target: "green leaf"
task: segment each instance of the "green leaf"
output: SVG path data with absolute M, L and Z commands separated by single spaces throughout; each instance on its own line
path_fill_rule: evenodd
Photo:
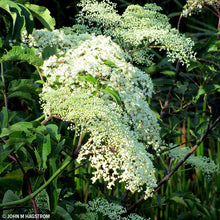
M 30 183 L 32 187 L 32 190 L 33 192 L 37 190 L 44 181 L 44 177 L 43 172 L 41 174 L 39 170 L 38 172 L 32 169 L 32 170 L 29 170 L 27 173 Z M 31 174 L 29 174 L 30 171 L 33 173 Z
M 198 92 L 195 98 L 196 102 L 200 97 L 200 96 L 206 93 L 204 89 L 203 88 L 199 88 Z
M 1 132 L 0 137 L 8 136 L 13 133 L 18 131 L 20 132 L 24 131 L 22 132 L 28 132 L 33 126 L 31 122 L 19 122 L 17 123 L 12 125 L 7 128 L 3 128 L 2 130 L 2 134 Z
M 4 195 L 2 202 L 3 203 L 13 202 L 18 200 L 20 199 L 18 195 L 17 195 L 11 190 L 7 190 Z M 11 213 L 9 209 L 8 211 L 7 209 L 3 211 L 3 216 L 7 216 Z
M 58 126 L 54 124 L 50 124 L 46 126 L 47 131 L 48 131 L 52 138 L 54 138 L 58 143 L 60 140 L 61 136 L 62 135 L 58 134 Z
M 13 46 L 12 49 L 5 54 L 1 57 L 0 61 L 20 61 L 27 62 L 32 65 L 36 67 L 40 67 L 43 63 L 43 60 L 35 55 L 35 50 L 34 48 L 30 48 L 26 47 L 25 48 L 21 46 Z
M 68 212 L 63 208 L 61 206 L 57 206 L 56 210 L 56 214 L 60 216 L 61 217 L 63 218 L 61 219 L 68 220 L 72 220 L 72 218 Z
M 202 88 L 204 89 L 206 93 L 216 92 L 220 92 L 220 85 L 218 84 L 209 84 L 211 85 L 207 85 Z
M 21 9 L 21 14 L 24 16 L 25 20 L 25 27 L 27 31 L 28 34 L 31 34 L 33 30 L 34 26 L 33 16 L 32 15 L 30 11 L 25 7 L 21 4 L 18 4 L 18 5 Z
M 24 99 L 32 101 L 35 101 L 30 97 L 32 97 L 30 93 L 25 93 L 21 91 L 16 91 L 14 92 L 9 94 L 7 98 L 8 98 L 8 100 L 12 98 L 19 97 L 17 98 Z
M 35 200 L 38 207 L 44 207 L 46 210 L 45 211 L 49 210 L 49 206 L 50 200 L 49 202 L 49 197 L 45 189 L 43 190 L 39 193 L 36 195 Z M 51 219 L 53 219 L 52 217 Z
M 50 56 L 55 55 L 57 52 L 57 47 L 56 46 L 50 47 L 52 46 L 47 46 L 43 49 L 42 54 L 42 56 L 43 60 L 47 60 Z
M 15 193 L 11 190 L 7 190 L 4 195 L 2 203 L 6 203 L 16 201 L 20 199 L 18 195 L 14 194 Z
M 0 174 L 4 172 L 8 167 L 12 165 L 13 162 L 9 163 L 8 162 L 5 166 L 1 166 L 0 164 Z
M 175 78 L 176 74 L 176 72 L 174 71 L 167 70 L 165 71 L 160 72 L 172 78 Z
M 1 190 L 6 191 L 8 189 L 12 189 L 17 191 L 21 191 L 20 190 L 22 186 L 23 180 L 23 174 L 21 170 L 22 169 L 16 169 L 18 170 L 14 170 L 8 173 L 4 176 L 0 178 L 0 186 Z M 25 172 L 26 172 L 30 169 L 33 169 L 30 167 L 24 167 Z
M 121 99 L 118 93 L 114 88 L 107 87 L 103 89 L 100 90 L 111 96 L 116 103 L 120 106 L 122 105 Z
M 204 134 L 206 131 L 208 127 L 209 123 L 209 121 L 207 120 L 200 123 L 200 124 L 196 126 L 196 132 L 198 137 L 199 135 L 198 139 L 199 138 L 203 135 L 204 135 Z
M 151 66 L 145 69 L 145 71 L 146 73 L 152 76 L 153 75 L 156 73 L 157 73 L 157 67 L 155 66 Z
M 161 196 L 159 196 L 157 195 L 156 198 L 157 202 L 159 207 L 162 208 L 163 204 L 164 206 L 165 198 Z
M 189 84 L 186 80 L 184 83 L 182 83 L 178 81 L 177 84 L 177 88 L 175 88 L 175 92 L 177 92 L 179 94 L 185 94 L 186 90 L 187 91 Z
M 59 144 L 54 147 L 53 148 L 52 153 L 51 153 L 53 157 L 55 157 L 59 155 L 60 151 L 61 151 L 63 146 L 65 142 L 65 139 L 64 139 L 58 143 Z
M 39 169 L 40 168 L 42 163 L 42 160 L 39 153 L 37 149 L 35 147 L 34 152 L 37 163 Z
M 193 69 L 200 68 L 202 65 L 199 61 L 195 60 L 191 60 L 190 62 L 190 66 L 186 69 L 189 71 L 192 71 Z
M 25 8 L 26 6 L 31 12 L 44 26 L 46 28 L 51 31 L 54 29 L 55 25 L 55 19 L 50 16 L 50 11 L 46 8 L 42 6 L 34 5 L 36 4 L 25 4 Z
M 13 150 L 14 149 L 9 149 L 11 150 L 6 150 L 0 151 L 1 156 L 0 159 L 0 164 L 4 161 Z
M 2 40 L 0 37 L 0 47 L 1 49 L 3 45 Z
M 43 168 L 46 169 L 47 167 L 47 165 L 46 164 L 48 155 L 51 153 L 51 146 L 50 135 L 48 134 L 45 138 L 44 136 L 43 147 L 42 152 Z
M 118 68 L 116 64 L 114 62 L 107 60 L 102 60 L 106 66 L 113 68 Z
M 35 84 L 39 83 L 40 84 L 45 84 L 45 81 L 42 80 L 38 80 L 34 82 Z
M 57 178 L 55 178 L 49 185 L 47 190 L 48 192 L 48 193 L 50 200 L 50 209 L 52 213 L 55 213 L 57 208 L 58 200 L 57 183 Z M 47 166 L 48 164 L 48 176 L 49 178 L 55 173 L 57 169 L 56 164 L 56 158 L 50 158 L 48 161 Z
M 1 112 L 0 113 L 0 127 L 1 129 L 0 128 L 0 132 L 2 128 L 3 129 L 4 127 L 5 129 L 8 122 L 8 113 L 6 108 L 4 107 L 3 107 Z
M 17 4 L 12 1 L 6 0 L 1 0 L 0 3 L 0 8 L 1 8 L 10 14 L 13 23 L 12 28 L 12 34 L 13 38 L 20 38 L 22 30 L 23 30 L 25 24 L 25 20 L 23 16 L 21 14 L 21 9 Z
M 184 205 L 186 208 L 187 206 L 187 204 L 182 197 L 176 196 L 173 197 L 169 199 L 172 200 L 176 202 L 177 203 Z
M 94 85 L 96 84 L 99 85 L 99 81 L 94 77 L 91 75 L 85 75 L 81 76 L 81 75 L 78 77 L 80 81 L 85 81 L 89 82 Z

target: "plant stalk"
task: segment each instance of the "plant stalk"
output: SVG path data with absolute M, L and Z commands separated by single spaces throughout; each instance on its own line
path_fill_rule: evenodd
M 33 198 L 44 189 L 59 175 L 60 175 L 67 166 L 72 162 L 73 158 L 68 156 L 61 167 L 48 179 L 46 183 L 45 183 L 39 188 L 34 192 L 22 199 L 15 201 L 2 204 L 0 204 L 0 208 L 3 207 L 14 206 L 24 203 Z

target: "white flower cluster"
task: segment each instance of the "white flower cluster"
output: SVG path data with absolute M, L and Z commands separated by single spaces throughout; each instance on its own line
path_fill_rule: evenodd
M 202 157 L 191 155 L 186 161 L 185 163 L 189 164 L 196 168 L 200 170 L 204 173 L 206 174 L 217 173 L 219 169 L 215 162 L 213 161 L 209 158 L 204 156 Z M 189 153 L 190 149 L 189 147 L 183 147 L 181 148 L 175 148 L 171 150 L 170 150 L 166 153 L 170 156 L 168 157 L 173 157 L 173 158 L 178 160 L 179 161 L 181 160 Z
M 125 50 L 129 51 L 133 62 L 150 66 L 152 63 L 152 53 L 150 48 L 154 47 L 158 47 L 162 50 L 166 50 L 168 58 L 172 62 L 178 60 L 184 64 L 188 64 L 190 59 L 195 59 L 192 49 L 194 45 L 192 40 L 179 33 L 177 29 L 171 28 L 168 17 L 158 12 L 158 11 L 162 9 L 155 4 L 147 4 L 143 7 L 136 5 L 130 5 L 122 15 L 119 15 L 115 9 L 115 4 L 111 4 L 109 0 L 105 0 L 99 3 L 97 0 L 82 0 L 80 5 L 82 8 L 78 18 L 78 23 L 86 27 L 86 31 L 90 30 L 90 33 L 103 34 L 112 37 L 113 40 L 122 46 Z
M 126 61 L 129 56 L 115 43 L 108 37 L 85 34 L 77 34 L 71 31 L 72 39 L 69 35 L 70 28 L 67 34 L 68 44 L 63 44 L 59 39 L 59 35 L 65 40 L 65 29 L 60 29 L 53 32 L 49 32 L 45 30 L 35 30 L 33 35 L 29 36 L 26 40 L 38 48 L 39 56 L 45 46 L 43 36 L 46 36 L 49 45 L 53 46 L 54 42 L 59 50 L 57 55 L 50 56 L 44 63 L 42 68 L 43 73 L 47 80 L 43 86 L 43 90 L 41 96 L 42 106 L 46 115 L 56 115 L 60 117 L 64 120 L 74 122 L 70 128 L 76 132 L 78 136 L 84 133 L 88 133 L 89 137 L 88 141 L 82 145 L 78 159 L 78 163 L 87 158 L 88 158 L 95 169 L 92 181 L 94 182 L 102 177 L 108 184 L 108 189 L 115 185 L 115 181 L 122 181 L 126 183 L 126 188 L 132 192 L 145 190 L 146 198 L 150 196 L 156 184 L 155 171 L 151 161 L 152 155 L 146 152 L 146 147 L 151 146 L 157 151 L 161 143 L 159 134 L 160 130 L 156 117 L 151 110 L 146 100 L 147 96 L 151 96 L 153 92 L 153 85 L 151 80 L 148 75 Z
M 220 7 L 220 1 L 218 0 L 187 0 L 187 2 L 183 9 L 183 12 L 182 13 L 184 16 L 191 15 L 192 12 L 195 11 L 200 11 L 205 5 L 212 6 L 218 8 Z
M 56 47 L 58 55 L 62 55 L 71 48 L 74 49 L 78 47 L 78 45 L 79 45 L 87 39 L 90 39 L 90 36 L 87 34 L 81 34 L 79 38 L 78 35 L 74 33 L 72 28 L 68 27 L 64 27 L 61 29 L 56 29 L 51 32 L 46 30 L 47 29 L 38 30 L 34 29 L 31 35 L 27 36 L 27 31 L 23 31 L 22 36 L 22 45 L 24 46 L 35 47 L 35 51 L 37 56 L 42 56 L 42 52 L 45 47 Z
M 98 199 L 92 201 L 91 200 L 87 206 L 87 204 L 77 203 L 76 206 L 80 206 L 86 208 L 86 212 L 87 211 L 85 214 L 91 218 L 88 219 L 98 219 L 99 214 L 100 215 L 104 217 L 106 217 L 112 220 L 144 220 L 146 219 L 134 213 L 129 214 L 127 217 L 121 217 L 122 214 L 126 213 L 126 209 L 118 204 L 114 203 L 107 203 L 109 202 L 102 198 L 98 198 Z

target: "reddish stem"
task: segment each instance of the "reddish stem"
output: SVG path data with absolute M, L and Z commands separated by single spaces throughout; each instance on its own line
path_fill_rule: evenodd
M 23 167 L 21 162 L 20 162 L 16 156 L 17 155 L 12 156 L 10 153 L 9 156 L 13 161 L 17 162 L 23 174 L 28 186 L 29 195 L 33 194 L 32 193 L 32 188 L 28 177 Z M 38 216 L 38 212 L 36 203 L 34 199 L 32 198 L 31 197 L 31 201 L 33 205 L 33 206 L 36 216 L 36 220 L 39 220 Z
M 205 5 L 204 4 L 204 8 L 205 8 L 211 12 L 219 18 L 220 18 L 220 14 L 218 13 L 217 13 Z M 216 7 L 214 6 L 213 6 L 214 8 Z M 218 9 L 217 7 L 216 9 Z
M 215 127 L 220 121 L 220 115 L 214 122 L 210 128 L 209 126 L 205 133 L 196 144 L 192 147 L 190 151 L 175 167 L 159 182 L 157 186 L 154 190 L 153 193 L 156 193 L 165 182 L 169 180 L 171 176 L 175 173 L 182 164 L 194 153 L 199 146 L 205 139 L 208 135 Z M 128 208 L 127 213 L 129 213 L 133 210 L 139 205 L 141 205 L 145 200 L 143 195 L 141 198 Z

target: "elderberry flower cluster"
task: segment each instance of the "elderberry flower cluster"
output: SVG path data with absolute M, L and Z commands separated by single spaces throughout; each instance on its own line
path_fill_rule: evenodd
M 191 155 L 186 161 L 185 163 L 189 164 L 194 167 L 202 171 L 203 173 L 208 174 L 215 173 L 219 172 L 219 167 L 215 164 L 216 163 L 209 158 L 204 156 L 203 157 Z M 178 160 L 179 161 L 183 159 L 190 151 L 190 148 L 188 147 L 184 147 L 180 148 L 175 148 L 173 149 L 168 151 L 167 154 L 171 157 Z
M 156 117 L 149 107 L 147 100 L 147 96 L 152 96 L 153 90 L 153 85 L 149 76 L 126 61 L 130 56 L 108 37 L 91 35 L 92 34 L 77 34 L 71 28 L 58 30 L 51 32 L 44 30 L 35 30 L 33 35 L 24 37 L 30 46 L 37 47 L 37 53 L 40 57 L 44 53 L 45 43 L 47 40 L 50 47 L 57 47 L 57 54 L 49 57 L 44 63 L 42 67 L 42 71 L 47 80 L 43 86 L 41 97 L 41 102 L 44 112 L 47 116 L 55 115 L 73 124 L 68 128 L 73 130 L 78 137 L 87 134 L 87 141 L 82 144 L 79 155 L 77 159 L 79 163 L 87 158 L 95 170 L 91 181 L 95 182 L 101 178 L 107 183 L 108 188 L 112 188 L 117 181 L 126 183 L 126 188 L 132 192 L 144 190 L 146 198 L 150 196 L 153 190 L 156 185 L 155 170 L 152 163 L 152 155 L 146 152 L 146 147 L 152 146 L 157 151 L 161 142 L 159 134 L 160 130 Z M 67 40 L 65 44 L 59 38 L 66 39 L 67 35 Z
M 178 30 L 171 27 L 168 17 L 160 13 L 161 8 L 155 4 L 147 4 L 143 7 L 136 5 L 129 5 L 123 14 L 119 15 L 115 9 L 115 5 L 108 0 L 106 0 L 99 2 L 95 0 L 82 0 L 80 5 L 82 9 L 78 17 L 78 25 L 82 25 L 81 31 L 84 33 L 89 30 L 90 33 L 96 33 L 96 35 L 105 34 L 103 35 L 110 36 L 116 42 L 121 45 L 124 50 L 128 51 L 131 57 L 131 62 L 139 64 L 143 64 L 148 66 L 152 65 L 152 48 L 158 48 L 166 51 L 170 62 L 178 60 L 184 64 L 189 64 L 189 60 L 195 58 L 192 49 L 194 45 L 193 41 L 182 34 L 180 34 Z M 86 30 L 83 32 L 83 27 Z
M 109 202 L 102 198 L 99 198 L 95 200 L 89 202 L 89 204 L 83 204 L 79 202 L 74 205 L 78 206 L 83 207 L 86 209 L 86 213 L 83 214 L 84 217 L 88 219 L 98 219 L 98 216 L 102 216 L 104 218 L 108 217 L 106 218 L 113 220 L 144 220 L 146 219 L 134 213 L 129 214 L 127 217 L 121 217 L 121 215 L 126 213 L 126 209 L 118 204 L 114 203 L 107 203 Z
M 195 11 L 201 11 L 201 10 L 205 5 L 210 6 L 212 6 L 216 8 L 220 8 L 220 1 L 218 0 L 187 0 L 187 2 L 183 9 L 183 12 L 182 13 L 184 16 L 191 15 L 192 12 Z

